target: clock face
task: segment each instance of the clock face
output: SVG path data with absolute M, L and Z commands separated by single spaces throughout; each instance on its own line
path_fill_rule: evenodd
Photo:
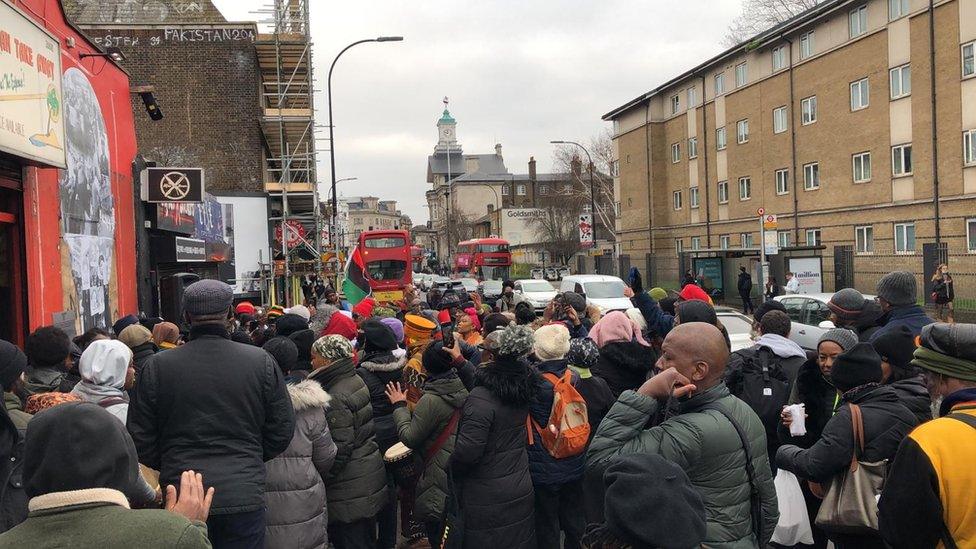
M 443 129 L 443 135 L 448 138 L 452 137 L 453 135 L 453 130 L 450 128 L 447 128 Z

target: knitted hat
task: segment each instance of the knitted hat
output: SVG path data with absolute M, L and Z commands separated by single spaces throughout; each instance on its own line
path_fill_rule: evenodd
M 695 284 L 688 284 L 684 286 L 679 294 L 680 298 L 686 301 L 698 300 L 710 303 L 712 300 L 704 290 Z
M 130 314 L 118 319 L 112 326 L 114 334 L 119 335 L 127 327 L 131 325 L 139 323 L 137 316 Z
M 531 329 L 525 326 L 520 326 L 512 324 L 505 328 L 502 332 L 499 343 L 498 354 L 501 357 L 519 357 L 527 354 L 533 349 L 533 333 Z
M 396 337 L 392 329 L 379 320 L 371 319 L 362 324 L 363 338 L 362 344 L 371 351 L 391 351 L 398 347 Z
M 896 271 L 887 274 L 881 278 L 877 284 L 877 294 L 879 298 L 883 299 L 893 306 L 902 306 L 915 304 L 917 297 L 917 285 L 915 277 L 912 273 L 904 271 Z
M 436 324 L 428 319 L 418 315 L 408 315 L 403 318 L 405 320 L 403 329 L 404 335 L 408 343 L 413 343 L 430 340 L 432 337 L 432 333 L 436 328 Z
M 573 307 L 574 310 L 578 313 L 583 313 L 586 309 L 586 301 L 584 297 L 575 292 L 568 291 L 563 293 L 563 298 L 565 303 Z
M 876 383 L 881 381 L 883 373 L 881 367 L 881 359 L 870 343 L 856 343 L 850 350 L 840 354 L 835 358 L 830 374 L 833 385 L 842 392 L 870 383 Z
M 295 343 L 287 337 L 278 336 L 268 340 L 262 348 L 275 359 L 279 369 L 286 374 L 296 367 L 298 356 L 298 349 Z
M 911 330 L 906 325 L 900 325 L 891 329 L 880 332 L 871 342 L 874 348 L 884 362 L 888 362 L 892 367 L 901 369 L 908 368 L 914 357 L 914 352 L 916 348 L 915 337 Z
M 668 296 L 668 292 L 660 287 L 656 287 L 649 290 L 650 297 L 656 301 L 660 301 Z
M 376 304 L 374 300 L 370 298 L 366 298 L 354 306 L 352 310 L 353 313 L 361 317 L 370 317 Z
M 248 301 L 244 301 L 235 306 L 235 314 L 239 314 L 255 315 L 255 306 Z
M 569 350 L 569 341 L 570 339 L 568 330 L 565 325 L 561 324 L 552 324 L 541 327 L 535 331 L 533 347 L 536 357 L 543 361 L 548 360 L 557 360 L 563 358 Z
M 656 454 L 644 453 L 635 453 L 613 458 L 602 476 L 606 487 L 604 504 L 607 527 L 618 540 L 632 547 L 644 547 L 684 549 L 698 547 L 705 538 L 706 528 L 704 504 L 700 495 L 683 470 L 677 465 Z
M 434 375 L 446 372 L 452 369 L 453 365 L 453 358 L 449 353 L 443 350 L 443 343 L 440 341 L 435 341 L 424 349 L 422 356 L 422 364 L 427 373 Z
M 332 360 L 336 360 L 353 357 L 353 349 L 349 340 L 342 336 L 333 334 L 324 336 L 315 341 L 312 347 L 313 354 Z
M 119 334 L 118 339 L 127 346 L 132 349 L 149 341 L 152 339 L 152 332 L 140 324 L 134 324 L 127 327 Z
M 755 309 L 753 315 L 754 320 L 757 322 L 761 321 L 762 317 L 768 312 L 775 310 L 786 312 L 786 309 L 782 302 L 774 300 L 769 300 L 758 305 Z
M 566 359 L 569 365 L 575 366 L 581 368 L 593 368 L 599 359 L 599 350 L 593 340 L 586 338 L 575 338 L 570 341 L 569 350 L 566 355 Z
M 862 312 L 866 304 L 863 294 L 852 288 L 845 288 L 833 294 L 833 295 L 827 304 L 828 308 L 842 321 L 852 321 L 858 319 Z
M 498 329 L 504 328 L 506 326 L 511 322 L 508 317 L 501 313 L 491 313 L 486 316 L 483 325 L 483 333 L 488 334 Z
M 284 315 L 284 309 L 279 305 L 272 305 L 268 310 L 266 315 L 269 321 L 276 319 Z
M 27 357 L 18 347 L 9 342 L 4 340 L 0 340 L 0 387 L 5 390 L 9 388 L 13 383 L 17 379 L 25 372 L 27 365 Z
M 835 343 L 841 347 L 845 352 L 853 348 L 858 342 L 858 337 L 854 332 L 845 328 L 835 328 L 827 331 L 822 335 L 818 341 L 818 345 L 826 341 L 830 341 Z
M 341 311 L 332 315 L 328 323 L 322 331 L 315 335 L 339 335 L 351 341 L 357 338 L 357 327 L 354 321 Z
M 184 293 L 182 302 L 184 312 L 192 316 L 213 316 L 225 314 L 230 310 L 233 300 L 233 289 L 227 284 L 219 280 L 205 279 L 194 283 L 187 287 Z
M 405 333 L 404 328 L 404 324 L 399 320 L 395 318 L 383 318 L 379 321 L 389 327 L 393 332 L 396 338 L 397 343 L 403 343 Z
M 311 316 L 311 312 L 308 308 L 303 305 L 296 305 L 286 310 L 286 314 L 293 314 L 302 317 L 305 321 L 309 320 Z
M 308 328 L 308 322 L 302 317 L 296 314 L 287 313 L 279 318 L 275 323 L 277 336 L 278 335 L 287 337 L 294 333 Z
M 919 338 L 920 346 L 915 350 L 912 365 L 956 379 L 972 382 L 976 382 L 976 324 L 958 324 L 936 323 L 923 327 Z
M 716 313 L 714 309 L 709 303 L 698 300 L 693 300 L 678 303 L 676 307 L 678 315 L 682 324 L 693 322 L 701 322 L 716 325 L 718 321 Z
M 311 361 L 311 350 L 317 336 L 312 330 L 308 329 L 296 332 L 292 334 L 288 338 L 295 344 L 298 351 L 298 355 L 299 367 L 303 362 L 307 367 Z

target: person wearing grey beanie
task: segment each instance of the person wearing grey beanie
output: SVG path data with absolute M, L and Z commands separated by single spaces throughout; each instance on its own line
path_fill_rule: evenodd
M 887 318 L 881 328 L 872 335 L 869 341 L 873 342 L 877 338 L 891 331 L 897 330 L 899 326 L 907 326 L 914 337 L 919 335 L 923 327 L 934 322 L 917 303 L 917 285 L 915 277 L 912 273 L 905 271 L 896 271 L 887 274 L 881 278 L 877 284 L 877 291 L 878 301 Z
M 852 288 L 844 288 L 834 293 L 826 305 L 830 311 L 830 320 L 837 327 L 850 329 L 856 333 L 860 342 L 868 342 L 875 332 L 879 329 L 878 322 L 883 313 L 881 306 L 877 301 L 868 299 L 860 292 Z

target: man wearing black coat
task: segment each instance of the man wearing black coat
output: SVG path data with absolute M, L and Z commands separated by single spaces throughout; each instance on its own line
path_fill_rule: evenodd
M 739 266 L 740 272 L 738 276 L 737 288 L 743 303 L 743 310 L 746 315 L 754 311 L 754 309 L 751 298 L 751 293 L 753 285 L 751 277 L 745 266 Z
M 294 413 L 281 373 L 272 357 L 260 348 L 234 342 L 229 339 L 227 327 L 232 311 L 233 292 L 227 284 L 214 280 L 202 280 L 188 287 L 183 298 L 183 309 L 190 328 L 190 339 L 185 345 L 153 356 L 145 366 L 135 388 L 136 397 L 130 405 L 127 424 L 142 463 L 160 471 L 160 485 L 177 484 L 182 472 L 188 470 L 199 472 L 216 491 L 207 527 L 213 547 L 260 548 L 264 546 L 265 520 L 265 463 L 288 448 L 294 432 Z

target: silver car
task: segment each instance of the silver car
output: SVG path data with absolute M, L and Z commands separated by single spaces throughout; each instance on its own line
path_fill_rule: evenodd
M 818 294 L 797 294 L 778 296 L 774 298 L 785 306 L 787 313 L 791 320 L 791 329 L 790 338 L 806 350 L 815 350 L 820 338 L 826 331 L 835 327 L 833 323 L 829 320 L 831 312 L 827 305 L 834 293 L 820 293 Z M 864 295 L 865 300 L 874 300 L 874 295 Z
M 729 335 L 732 352 L 752 347 L 755 343 L 752 339 L 752 318 L 730 307 L 716 306 L 715 309 L 718 320 L 722 323 Z

